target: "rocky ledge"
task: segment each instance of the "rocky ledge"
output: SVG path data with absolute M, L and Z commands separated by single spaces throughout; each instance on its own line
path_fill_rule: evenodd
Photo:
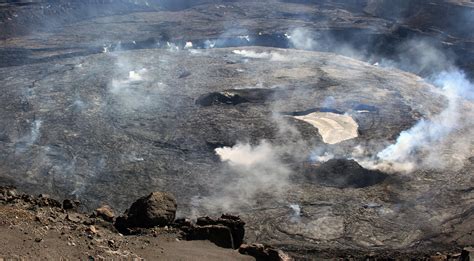
M 43 194 L 36 196 L 19 193 L 14 187 L 0 187 L 0 232 L 5 236 L 0 239 L 0 257 L 25 259 L 38 258 L 54 259 L 63 257 L 86 258 L 93 260 L 100 260 L 112 258 L 137 258 L 154 259 L 158 257 L 167 260 L 193 260 L 196 256 L 208 260 L 218 260 L 223 257 L 230 260 L 293 260 L 288 255 L 277 249 L 259 244 L 244 244 L 245 224 L 239 217 L 225 214 L 218 218 L 200 217 L 195 220 L 183 218 L 175 219 L 177 206 L 173 195 L 162 192 L 154 192 L 135 201 L 123 215 L 117 216 L 111 206 L 105 205 L 88 214 L 80 211 L 80 201 L 67 199 L 61 202 Z
M 141 258 L 150 259 L 159 257 L 168 260 L 191 260 L 197 257 L 201 257 L 207 260 L 218 260 L 223 257 L 230 260 L 294 260 L 291 256 L 274 247 L 258 243 L 246 244 L 244 237 L 245 233 L 245 223 L 240 217 L 226 214 L 217 218 L 207 217 L 199 217 L 193 220 L 185 218 L 175 218 L 177 205 L 173 195 L 165 192 L 153 192 L 135 201 L 123 215 L 117 216 L 109 205 L 104 205 L 89 214 L 80 211 L 80 201 L 67 199 L 61 202 L 43 194 L 36 196 L 19 193 L 14 187 L 0 187 L 0 230 L 3 236 L 0 240 L 0 252 L 3 258 L 51 258 L 68 257 L 88 258 L 92 260 L 101 260 L 111 258 Z M 474 248 L 466 247 L 462 251 L 450 253 L 435 253 L 431 256 L 419 257 L 414 258 L 421 260 L 474 260 Z M 359 254 L 355 256 L 333 256 L 337 259 L 369 258 L 371 260 L 384 259 L 367 253 L 364 257 Z

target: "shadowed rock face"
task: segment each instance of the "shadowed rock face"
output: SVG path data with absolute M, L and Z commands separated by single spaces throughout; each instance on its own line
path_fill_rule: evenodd
M 388 176 L 388 175 L 378 171 L 373 171 L 365 169 L 356 162 L 352 160 L 338 159 L 332 159 L 320 165 L 309 168 L 305 174 L 310 182 L 315 182 L 325 186 L 341 188 L 346 188 L 350 187 L 355 188 L 361 188 L 375 185 L 384 181 Z
M 314 168 L 303 167 L 313 149 L 326 147 L 317 129 L 310 125 L 287 116 L 323 111 L 350 115 L 358 124 L 358 137 L 330 147 L 338 155 L 350 155 L 356 145 L 388 143 L 423 117 L 441 112 L 444 102 L 420 77 L 394 69 L 381 68 L 336 54 L 274 48 L 292 46 L 285 34 L 296 28 L 308 29 L 319 36 L 349 42 L 359 49 L 368 49 L 374 56 L 398 56 L 398 42 L 414 37 L 426 37 L 462 58 L 455 62 L 471 73 L 473 53 L 468 29 L 454 30 L 456 22 L 471 19 L 463 13 L 472 11 L 470 4 L 459 1 L 416 1 L 407 8 L 401 4 L 398 16 L 392 13 L 391 1 L 207 1 L 182 2 L 170 1 L 160 6 L 128 1 L 44 1 L 25 5 L 1 5 L 0 86 L 0 183 L 14 184 L 30 193 L 46 192 L 57 197 L 78 197 L 91 210 L 105 202 L 122 211 L 147 191 L 165 190 L 176 194 L 180 215 L 211 211 L 193 203 L 195 198 L 211 195 L 224 184 L 232 184 L 227 164 L 219 161 L 214 149 L 247 141 L 255 145 L 265 139 L 276 145 L 300 141 L 285 159 L 292 173 L 289 189 L 279 198 L 264 194 L 257 197 L 254 205 L 238 210 L 250 228 L 245 240 L 276 245 L 302 258 L 369 251 L 429 251 L 434 246 L 444 248 L 474 243 L 469 234 L 472 229 L 472 160 L 461 171 L 418 171 L 408 176 L 394 174 L 387 180 L 385 174 L 371 172 L 349 161 L 331 161 Z M 226 48 L 182 50 L 188 40 L 198 47 L 230 47 Z M 337 51 L 328 46 L 322 46 L 321 51 Z M 46 2 L 52 4 L 47 11 L 41 11 Z M 451 15 L 440 15 L 441 10 L 449 10 Z M 380 148 L 375 147 L 367 153 L 376 153 Z M 266 47 L 241 47 L 246 45 L 258 45 Z

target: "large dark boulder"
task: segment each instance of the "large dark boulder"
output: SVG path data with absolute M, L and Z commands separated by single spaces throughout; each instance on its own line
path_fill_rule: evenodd
M 177 205 L 176 200 L 172 194 L 164 192 L 154 192 L 139 199 L 133 203 L 123 216 L 117 218 L 115 225 L 119 231 L 125 231 L 132 228 L 150 228 L 158 226 L 166 226 L 173 222 L 175 218 Z

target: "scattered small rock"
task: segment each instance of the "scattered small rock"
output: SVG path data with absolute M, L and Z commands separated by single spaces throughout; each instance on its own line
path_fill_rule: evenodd
M 18 194 L 18 193 L 14 187 L 7 186 L 7 187 L 0 186 L 0 200 L 5 201 L 11 201 L 20 197 Z
M 34 199 L 33 197 L 32 201 L 33 203 L 40 207 L 45 207 L 47 206 L 52 207 L 56 207 L 61 208 L 62 206 L 62 204 L 58 201 L 49 197 L 49 195 L 45 194 L 40 194 L 37 199 Z
M 18 193 L 17 193 L 16 189 L 12 188 L 11 188 L 6 191 L 6 195 L 9 197 L 16 197 Z
M 104 219 L 104 220 L 109 222 L 113 222 L 115 217 L 115 214 L 112 208 L 108 205 L 104 205 L 98 208 L 97 208 L 93 214 L 93 217 L 98 217 Z
M 97 228 L 95 226 L 91 225 L 86 229 L 86 232 L 93 234 L 97 234 Z
M 67 220 L 77 223 L 81 222 L 81 220 L 82 220 L 80 215 L 76 213 L 69 213 L 66 217 Z

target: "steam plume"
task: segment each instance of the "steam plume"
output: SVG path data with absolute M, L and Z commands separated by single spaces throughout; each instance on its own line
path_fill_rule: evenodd
M 227 184 L 223 186 L 222 190 L 206 198 L 194 203 L 209 210 L 220 211 L 234 211 L 253 206 L 256 204 L 256 200 L 260 194 L 265 194 L 274 198 L 282 195 L 289 184 L 290 169 L 280 160 L 279 149 L 264 140 L 257 145 L 253 145 L 246 143 L 239 143 L 232 147 L 217 148 L 215 151 L 223 163 L 227 165 L 226 178 Z
M 433 168 L 435 169 L 458 168 L 462 167 L 465 160 L 473 155 L 473 125 L 474 113 L 472 101 L 473 101 L 474 86 L 460 70 L 456 69 L 455 60 L 450 53 L 440 49 L 434 42 L 426 38 L 409 39 L 399 44 L 396 48 L 396 54 L 390 58 L 378 56 L 371 51 L 353 47 L 350 44 L 339 42 L 327 35 L 323 35 L 301 28 L 297 28 L 291 32 L 290 41 L 295 48 L 311 50 L 331 51 L 343 55 L 367 61 L 377 61 L 380 66 L 397 68 L 424 76 L 426 80 L 439 87 L 435 92 L 439 92 L 445 97 L 446 105 L 440 114 L 429 118 L 422 119 L 411 128 L 401 133 L 395 143 L 378 152 L 375 157 L 360 156 L 366 155 L 368 151 L 360 153 L 361 146 L 357 146 L 357 153 L 351 155 L 365 167 L 391 171 L 409 172 L 419 169 Z M 366 149 L 372 151 L 377 150 L 380 144 Z M 318 157 L 322 154 L 312 153 Z
M 466 77 L 461 71 L 442 72 L 433 82 L 441 88 L 440 90 L 447 100 L 447 107 L 439 114 L 429 119 L 422 119 L 410 129 L 402 132 L 395 143 L 380 151 L 377 155 L 379 161 L 373 167 L 389 170 L 410 172 L 418 168 L 434 168 L 441 169 L 457 167 L 462 167 L 462 162 L 473 155 L 473 146 L 474 108 L 472 102 L 474 99 L 474 85 L 466 79 Z

